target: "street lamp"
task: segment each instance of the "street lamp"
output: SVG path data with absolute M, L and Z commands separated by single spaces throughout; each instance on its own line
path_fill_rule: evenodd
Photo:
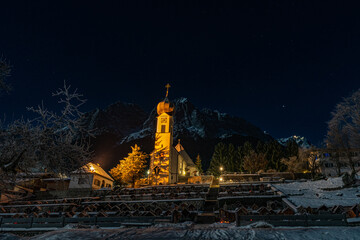
M 149 180 L 150 176 L 150 170 L 151 169 L 147 170 L 146 175 L 147 173 L 147 183 L 150 184 L 150 178 Z
M 219 167 L 221 168 L 219 168 L 221 172 L 225 169 L 221 166 Z

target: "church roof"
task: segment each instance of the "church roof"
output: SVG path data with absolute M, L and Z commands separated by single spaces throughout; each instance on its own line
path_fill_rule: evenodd
M 170 86 L 170 84 L 168 84 L 165 86 L 167 90 L 166 93 L 165 99 L 157 105 L 157 111 L 158 115 L 161 115 L 162 113 L 166 113 L 170 115 L 172 115 L 174 112 L 174 104 L 170 102 L 168 98 L 168 94 Z
M 101 176 L 110 180 L 114 181 L 114 179 L 101 168 L 98 164 L 95 164 L 91 162 L 74 171 L 72 172 L 75 173 L 84 173 L 97 174 Z
M 178 143 L 175 147 L 176 151 L 180 154 L 185 161 L 188 166 L 195 166 L 194 162 L 192 160 L 185 150 L 183 146 L 181 145 L 180 140 L 179 138 Z
M 180 154 L 181 151 L 185 151 L 184 147 L 181 145 L 180 140 L 179 138 L 178 143 L 175 147 L 175 148 Z

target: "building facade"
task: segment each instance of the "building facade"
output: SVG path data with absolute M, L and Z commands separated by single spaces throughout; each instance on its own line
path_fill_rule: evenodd
M 332 150 L 326 149 L 328 150 L 319 150 L 317 156 L 317 160 L 319 164 L 321 173 L 326 176 L 337 176 L 341 174 L 346 172 L 350 174 L 352 170 L 349 163 L 350 162 L 349 157 L 354 165 L 356 172 L 360 171 L 360 149 L 337 150 Z
M 114 179 L 107 174 L 99 165 L 92 163 L 88 163 L 79 169 L 71 173 L 70 178 L 69 190 L 70 189 L 88 189 L 95 190 L 103 188 L 107 188 L 112 189 L 113 185 Z

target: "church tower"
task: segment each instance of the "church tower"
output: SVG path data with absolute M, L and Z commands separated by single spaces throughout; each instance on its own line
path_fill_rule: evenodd
M 177 182 L 177 168 L 176 170 L 177 163 L 174 157 L 173 138 L 173 123 L 174 106 L 168 99 L 168 95 L 170 86 L 168 83 L 165 88 L 167 89 L 165 99 L 157 104 L 157 118 L 155 138 L 155 145 L 153 153 L 151 154 L 150 173 L 151 180 L 153 185 L 158 185 L 169 184 Z

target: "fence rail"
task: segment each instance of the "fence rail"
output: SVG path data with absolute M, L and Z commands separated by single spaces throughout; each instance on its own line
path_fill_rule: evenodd
M 313 215 L 240 215 L 236 212 L 236 226 L 243 226 L 248 225 L 254 222 L 263 221 L 275 226 L 306 226 L 304 227 L 311 226 L 347 226 L 346 216 L 342 214 L 335 214 Z
M 155 216 L 153 217 L 90 217 L 68 218 L 65 217 L 55 218 L 0 218 L 0 229 L 13 228 L 61 228 L 69 224 L 95 225 L 102 227 L 110 227 L 131 226 L 149 226 L 156 223 L 161 222 L 171 222 L 171 216 Z

